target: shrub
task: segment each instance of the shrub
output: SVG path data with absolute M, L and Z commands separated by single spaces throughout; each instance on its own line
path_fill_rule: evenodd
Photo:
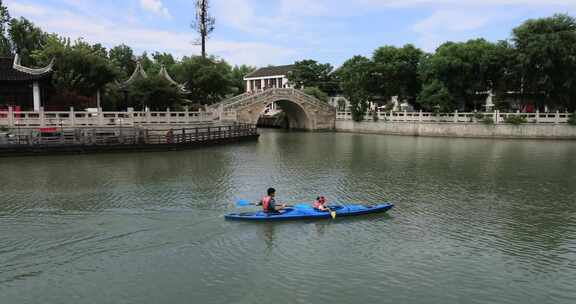
M 484 118 L 485 117 L 483 113 L 476 112 L 474 115 L 474 118 L 479 121 L 482 121 Z
M 576 112 L 572 113 L 572 114 L 568 120 L 568 124 L 573 125 L 571 126 L 576 126 Z
M 494 121 L 492 117 L 485 117 L 480 121 L 484 124 L 489 125 L 493 125 L 494 123 Z
M 307 87 L 303 89 L 303 91 L 304 93 L 312 96 L 322 101 L 327 102 L 329 98 L 327 94 L 317 87 Z
M 0 126 L 0 132 L 6 132 L 10 130 L 7 126 Z
M 527 123 L 527 119 L 523 116 L 520 116 L 515 115 L 511 116 L 507 116 L 505 119 L 505 123 L 507 123 L 515 125 L 519 125 L 525 123 Z

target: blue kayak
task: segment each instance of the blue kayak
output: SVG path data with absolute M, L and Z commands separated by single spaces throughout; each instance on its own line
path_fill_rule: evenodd
M 309 207 L 300 206 L 286 208 L 279 213 L 266 213 L 261 211 L 225 214 L 225 219 L 230 220 L 255 221 L 278 221 L 291 220 L 314 219 L 331 219 L 332 217 L 329 211 L 322 211 Z M 386 212 L 394 206 L 392 203 L 384 203 L 383 204 L 373 205 L 356 205 L 334 206 L 329 206 L 330 209 L 336 213 L 336 218 L 340 217 L 361 215 Z

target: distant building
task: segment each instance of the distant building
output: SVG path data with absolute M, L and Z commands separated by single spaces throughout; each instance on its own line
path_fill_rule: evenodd
M 255 92 L 266 89 L 271 88 L 288 88 L 293 87 L 289 84 L 288 75 L 294 67 L 294 65 L 286 65 L 282 66 L 274 66 L 261 68 L 249 74 L 244 77 L 246 93 Z
M 14 57 L 0 57 L 0 108 L 14 107 L 24 111 L 28 110 L 39 111 L 44 106 L 43 101 L 47 100 L 48 94 L 48 88 L 50 85 L 54 60 L 47 66 L 43 68 L 29 68 L 21 65 L 19 56 L 17 55 Z

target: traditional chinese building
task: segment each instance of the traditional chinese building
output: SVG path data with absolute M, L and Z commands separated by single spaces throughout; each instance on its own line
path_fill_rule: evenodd
M 122 89 L 126 89 L 135 81 L 139 79 L 144 79 L 148 78 L 148 76 L 140 62 L 137 62 L 137 66 L 132 74 L 129 79 L 118 85 Z M 171 84 L 178 88 L 180 92 L 184 94 L 189 93 L 187 89 L 185 84 L 181 84 L 176 82 L 169 74 L 165 66 L 162 66 L 159 72 L 159 76 L 167 81 Z
M 139 79 L 144 79 L 148 78 L 148 75 L 139 61 L 136 66 L 136 67 L 129 79 L 121 83 L 118 83 L 118 87 L 124 92 L 124 101 L 127 105 L 129 101 L 128 91 L 129 87 L 136 81 Z M 186 84 L 181 84 L 175 81 L 169 74 L 165 66 L 162 66 L 159 72 L 159 77 L 164 79 L 177 88 L 181 94 L 185 95 L 190 93 L 186 88 Z
M 276 66 L 261 68 L 245 76 L 244 78 L 246 85 L 246 92 L 255 92 L 266 89 L 271 88 L 287 88 L 291 87 L 288 79 L 288 75 L 294 67 L 294 65 L 286 65 L 282 66 Z
M 54 61 L 44 68 L 31 68 L 22 66 L 18 54 L 14 57 L 0 57 L 0 107 L 5 108 L 10 107 L 19 108 L 24 111 L 40 111 L 40 108 L 44 106 L 43 102 L 48 98 L 48 89 L 50 85 Z

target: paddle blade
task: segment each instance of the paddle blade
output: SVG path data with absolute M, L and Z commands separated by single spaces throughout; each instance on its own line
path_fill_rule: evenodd
M 336 212 L 334 211 L 330 211 L 330 212 L 332 219 L 335 219 L 336 217 Z
M 249 201 L 245 200 L 238 200 L 236 203 L 237 208 L 238 207 L 249 206 L 252 204 Z

